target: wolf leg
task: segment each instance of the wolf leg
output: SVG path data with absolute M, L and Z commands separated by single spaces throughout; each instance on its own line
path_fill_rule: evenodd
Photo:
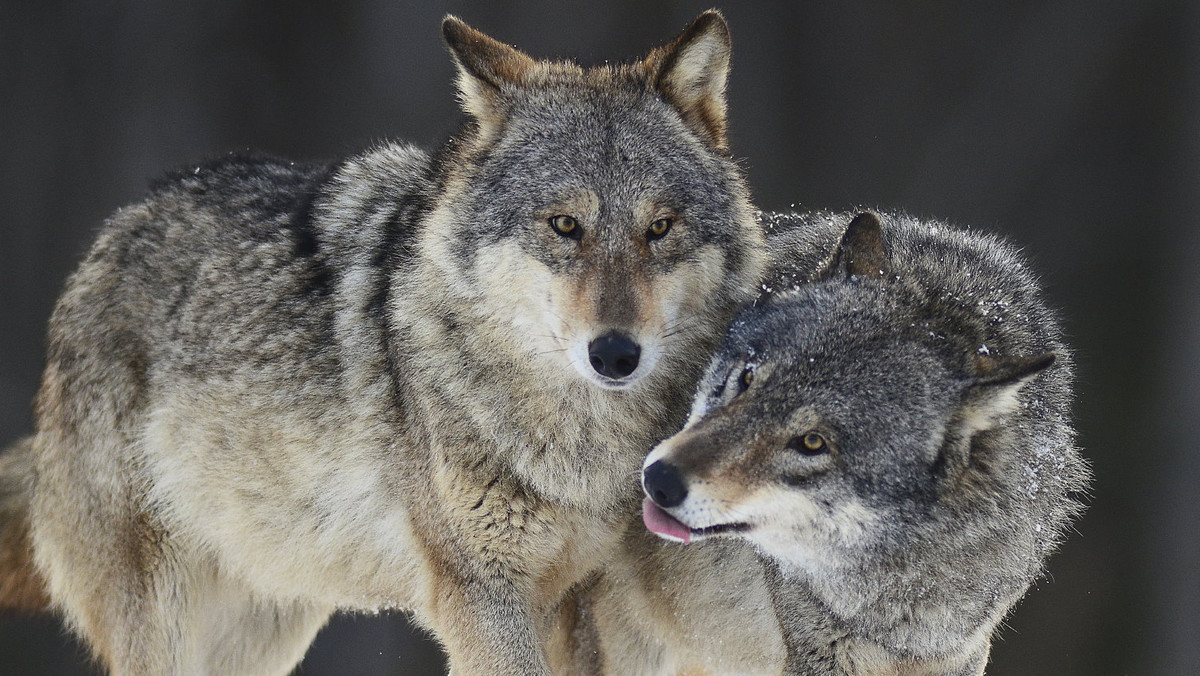
M 282 602 L 257 595 L 244 585 L 221 575 L 216 566 L 197 557 L 167 553 L 167 561 L 148 574 L 124 571 L 138 580 L 110 580 L 111 590 L 99 604 L 65 604 L 70 620 L 114 675 L 143 675 L 244 674 L 248 676 L 284 676 L 292 671 L 334 609 L 328 606 L 301 602 Z
M 84 436 L 70 433 L 81 428 L 57 427 L 41 432 L 32 442 L 38 459 L 37 482 L 30 510 L 35 559 L 55 605 L 113 675 L 230 673 L 245 674 L 287 674 L 301 658 L 315 634 L 331 613 L 333 608 L 262 597 L 221 569 L 212 555 L 171 528 L 163 509 L 147 497 L 145 482 L 129 443 L 120 435 L 108 431 Z
M 434 590 L 433 628 L 445 647 L 453 676 L 551 676 L 543 648 L 543 632 L 539 632 L 528 598 L 511 581 L 501 580 L 455 584 L 443 579 Z
M 332 613 L 332 607 L 300 602 L 280 602 L 255 596 L 242 585 L 231 581 L 210 580 L 188 604 L 189 610 L 183 621 L 178 652 L 181 659 L 177 674 L 245 674 L 251 676 L 286 676 L 300 662 L 316 634 Z
M 30 521 L 29 511 L 34 479 L 32 451 L 32 437 L 25 437 L 0 453 L 0 607 L 19 609 L 24 611 L 45 610 L 48 604 L 43 582 L 33 566 L 31 545 L 29 537 Z

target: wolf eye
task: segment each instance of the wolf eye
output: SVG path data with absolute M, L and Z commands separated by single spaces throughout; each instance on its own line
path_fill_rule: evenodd
M 747 390 L 754 380 L 754 369 L 750 366 L 746 366 L 738 380 L 739 386 L 739 394 Z
M 793 438 L 786 444 L 787 449 L 797 452 L 803 455 L 815 455 L 827 452 L 828 450 L 827 442 L 821 434 L 811 431 L 803 435 Z
M 649 227 L 646 235 L 648 240 L 653 240 L 658 239 L 666 235 L 673 225 L 673 219 L 669 218 L 661 218 L 652 222 Z
M 555 215 L 549 219 L 549 223 L 555 232 L 562 236 L 577 239 L 580 235 L 578 223 L 574 217 L 567 215 Z

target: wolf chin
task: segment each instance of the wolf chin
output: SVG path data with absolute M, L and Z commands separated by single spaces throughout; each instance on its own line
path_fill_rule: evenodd
M 454 674 L 548 674 L 557 659 L 547 647 L 562 597 L 611 552 L 638 500 L 629 484 L 645 451 L 684 423 L 690 391 L 737 306 L 749 299 L 762 269 L 762 238 L 741 172 L 727 151 L 724 95 L 731 43 L 723 17 L 710 11 L 638 63 L 585 69 L 571 63 L 538 61 L 449 17 L 443 23 L 468 121 L 436 154 L 392 142 L 329 165 L 303 165 L 260 157 L 232 157 L 193 166 L 159 181 L 144 201 L 116 212 L 68 284 L 50 320 L 48 361 L 36 405 L 36 433 L 8 451 L 1 486 L 4 602 L 37 606 L 43 590 L 112 673 L 288 673 L 332 612 L 406 608 L 442 642 Z
M 644 464 L 644 523 L 665 539 L 686 542 L 724 536 L 749 541 L 772 562 L 767 582 L 787 643 L 787 673 L 819 676 L 870 674 L 982 674 L 995 628 L 1036 577 L 1080 507 L 1075 495 L 1086 488 L 1089 472 L 1075 447 L 1071 422 L 1072 364 L 1055 316 L 1044 301 L 1037 283 L 1015 250 L 996 238 L 897 215 L 854 217 L 826 214 L 765 216 L 776 262 L 759 300 L 738 315 L 703 378 L 686 428 L 651 451 Z M 680 575 L 699 558 L 680 558 Z

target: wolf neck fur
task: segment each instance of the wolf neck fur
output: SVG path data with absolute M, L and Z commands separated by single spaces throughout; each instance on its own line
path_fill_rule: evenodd
M 405 338 L 415 352 L 431 356 L 420 363 L 408 362 L 414 370 L 413 386 L 426 390 L 419 400 L 440 402 L 425 412 L 433 424 L 452 417 L 456 426 L 468 425 L 488 447 L 491 461 L 505 466 L 538 494 L 592 509 L 605 509 L 616 501 L 627 502 L 636 497 L 634 477 L 642 453 L 681 423 L 687 402 L 679 393 L 689 390 L 683 382 L 668 382 L 654 373 L 628 390 L 607 390 L 585 381 L 562 361 L 533 354 L 509 329 L 474 311 L 471 300 L 455 296 L 449 281 L 419 261 L 414 275 L 425 283 L 417 285 L 412 278 L 397 283 L 406 289 L 403 302 L 398 297 L 392 319 L 402 321 L 413 314 L 402 311 L 406 303 L 437 304 L 440 310 L 435 317 L 428 314 L 405 328 Z M 696 375 L 700 364 L 681 369 L 666 366 L 657 371 Z M 505 373 L 503 386 L 480 381 L 497 373 Z M 450 460 L 473 465 L 479 459 L 466 454 Z M 477 453 L 471 448 L 444 448 L 443 453 Z
M 1023 587 L 1005 575 L 1012 572 L 987 564 L 993 557 L 985 543 L 974 548 L 954 549 L 940 547 L 941 555 L 924 559 L 907 558 L 902 553 L 904 548 L 889 544 L 875 544 L 874 552 L 836 558 L 847 563 L 830 565 L 830 558 L 815 570 L 791 570 L 786 573 L 804 579 L 824 606 L 850 628 L 855 635 L 872 640 L 892 651 L 920 657 L 936 657 L 966 643 L 986 640 L 1011 604 L 1022 593 Z M 951 560 L 953 569 L 962 571 L 961 579 L 952 584 L 930 582 L 946 577 L 944 571 Z M 931 538 L 925 545 L 937 547 L 938 539 Z M 955 528 L 954 524 L 946 523 L 945 528 Z

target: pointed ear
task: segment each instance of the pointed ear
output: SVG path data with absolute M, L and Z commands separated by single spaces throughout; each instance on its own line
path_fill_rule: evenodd
M 883 278 L 889 274 L 890 268 L 884 249 L 881 223 L 877 215 L 871 212 L 864 212 L 859 214 L 852 220 L 835 250 L 814 276 L 813 281 L 825 281 L 833 279 L 847 279 L 852 276 Z
M 501 120 L 500 100 L 503 93 L 508 88 L 522 84 L 529 73 L 538 65 L 533 58 L 478 31 L 452 15 L 447 15 L 442 22 L 443 38 L 452 55 L 458 71 L 457 79 L 460 95 L 460 101 L 465 112 L 475 118 L 485 131 L 489 125 L 498 125 Z
M 641 64 L 650 73 L 651 81 L 664 98 L 679 111 L 689 127 L 723 153 L 728 150 L 725 94 L 731 54 L 731 42 L 728 26 L 722 14 L 716 10 L 709 10 L 701 14 L 674 40 L 653 50 Z
M 1054 364 L 1057 358 L 1056 352 L 1047 352 L 1037 355 L 1022 357 L 997 358 L 986 355 L 977 355 L 974 360 L 974 386 L 988 386 L 1022 384 L 1037 374 Z
M 974 374 L 969 382 L 961 418 L 963 431 L 967 437 L 977 432 L 993 428 L 1003 418 L 1015 411 L 1019 404 L 1017 397 L 1019 390 L 1041 372 L 1050 367 L 1058 359 L 1055 352 L 1048 352 L 1038 355 L 1022 357 L 995 358 L 990 356 L 976 356 L 973 365 Z

